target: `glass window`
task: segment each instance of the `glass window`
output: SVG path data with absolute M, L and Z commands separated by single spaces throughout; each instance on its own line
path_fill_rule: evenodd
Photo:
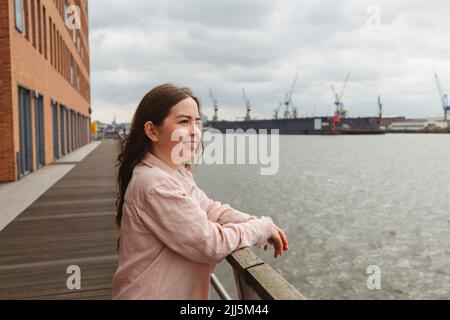
M 70 63 L 70 83 L 73 84 L 74 77 L 73 62 L 73 58 L 71 54 L 69 55 Z
M 24 0 L 15 0 L 15 25 L 16 27 L 19 31 L 23 32 L 23 26 L 22 7 L 22 1 Z
M 32 29 L 32 44 L 34 48 L 37 48 L 36 41 L 36 20 L 35 5 L 35 1 L 33 0 L 34 1 L 30 1 L 30 6 L 31 12 L 30 10 L 31 20 L 31 27 L 30 32 Z
M 78 66 L 77 67 L 77 91 L 80 91 L 80 70 Z
M 43 40 L 44 52 L 44 56 L 47 60 L 47 31 L 46 14 L 46 8 L 44 7 L 42 8 L 43 12 L 43 35 L 44 39 Z
M 39 51 L 42 55 L 42 50 L 43 49 L 42 44 L 42 35 L 41 16 L 41 1 L 39 0 L 37 0 L 36 13 L 37 11 L 37 31 L 38 43 Z
M 28 39 L 26 40 L 30 40 L 29 26 L 28 17 L 29 19 L 28 6 L 28 0 L 24 0 L 23 3 L 24 21 L 23 26 L 26 38 Z

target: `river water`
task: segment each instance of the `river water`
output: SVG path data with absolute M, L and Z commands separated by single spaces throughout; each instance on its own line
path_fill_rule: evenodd
M 368 136 L 314 136 L 296 135 L 279 137 L 279 171 L 273 175 L 261 175 L 259 165 L 200 165 L 193 169 L 196 182 L 210 198 L 226 203 L 241 211 L 260 216 L 269 215 L 285 232 L 289 241 L 289 250 L 283 257 L 273 258 L 273 248 L 265 252 L 253 246 L 255 252 L 309 299 L 450 299 L 450 135 L 428 134 L 388 134 Z M 231 268 L 225 260 L 216 267 L 215 273 L 232 296 L 236 297 L 234 281 Z M 380 288 L 368 289 L 368 266 L 376 266 L 380 271 Z

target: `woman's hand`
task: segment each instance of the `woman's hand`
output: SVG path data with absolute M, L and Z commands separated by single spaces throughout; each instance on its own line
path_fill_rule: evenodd
M 275 224 L 273 224 L 273 228 L 271 237 L 268 239 L 268 243 L 274 246 L 274 256 L 275 258 L 280 255 L 283 255 L 284 252 L 288 250 L 288 242 L 285 234 L 281 228 L 280 228 Z M 263 250 L 267 250 L 267 245 L 265 245 Z

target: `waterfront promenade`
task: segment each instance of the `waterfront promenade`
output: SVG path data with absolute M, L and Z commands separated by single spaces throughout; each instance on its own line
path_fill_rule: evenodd
M 80 162 L 61 162 L 50 166 L 73 166 L 73 168 L 45 192 L 0 232 L 0 299 L 111 299 L 111 279 L 117 264 L 115 249 L 114 199 L 115 195 L 115 169 L 114 164 L 118 150 L 118 141 L 104 141 Z M 67 289 L 67 279 L 74 273 L 67 273 L 68 266 L 79 266 L 81 273 L 81 289 Z

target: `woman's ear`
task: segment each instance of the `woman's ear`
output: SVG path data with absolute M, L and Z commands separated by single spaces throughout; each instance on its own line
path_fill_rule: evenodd
M 147 121 L 144 125 L 144 130 L 148 138 L 153 142 L 157 142 L 158 140 L 158 133 L 155 126 L 151 121 Z

